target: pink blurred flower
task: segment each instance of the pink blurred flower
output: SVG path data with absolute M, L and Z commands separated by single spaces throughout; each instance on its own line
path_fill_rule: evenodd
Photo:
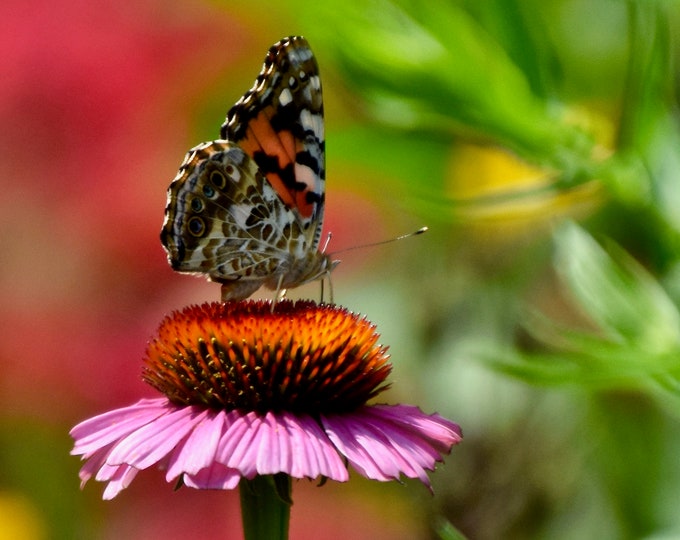
M 430 488 L 427 472 L 463 438 L 459 426 L 438 415 L 427 415 L 416 407 L 404 405 L 365 405 L 368 400 L 387 388 L 384 382 L 391 369 L 385 348 L 377 344 L 378 337 L 372 324 L 340 307 L 282 301 L 271 314 L 268 302 L 213 303 L 188 308 L 165 319 L 148 349 L 143 378 L 167 397 L 142 400 L 131 406 L 105 413 L 80 423 L 70 431 L 76 443 L 72 452 L 86 461 L 79 474 L 83 485 L 91 478 L 108 483 L 103 498 L 113 498 L 132 481 L 139 471 L 155 465 L 165 469 L 167 482 L 180 481 L 190 487 L 206 489 L 234 489 L 242 478 L 283 473 L 295 478 L 328 478 L 339 481 L 349 480 L 346 462 L 367 478 L 383 481 L 397 480 L 402 476 L 417 478 Z

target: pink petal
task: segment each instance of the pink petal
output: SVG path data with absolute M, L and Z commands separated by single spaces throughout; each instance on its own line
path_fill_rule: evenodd
M 216 454 L 216 460 L 230 468 L 237 469 L 247 478 L 253 478 L 257 472 L 255 464 L 255 458 L 256 454 L 253 450 L 254 444 L 253 442 L 257 435 L 257 426 L 259 422 L 257 415 L 252 412 L 244 415 L 236 413 L 232 411 L 229 419 L 231 422 L 223 436 Z
M 361 435 L 348 428 L 347 418 L 341 415 L 333 416 L 322 416 L 321 420 L 324 426 L 326 433 L 341 454 L 345 456 L 355 469 L 367 478 L 385 481 L 389 480 L 393 478 L 385 474 L 379 465 L 374 460 L 369 450 L 362 445 L 356 438 Z
M 179 407 L 164 399 L 143 400 L 132 406 L 109 412 L 81 423 L 70 432 L 76 438 L 73 453 L 82 455 L 86 461 L 80 471 L 81 487 L 91 478 L 108 483 L 103 498 L 112 498 L 129 485 L 139 471 L 152 465 L 167 467 L 166 479 L 170 481 L 183 474 L 186 486 L 198 488 L 232 489 L 237 486 L 241 477 L 252 478 L 258 474 L 286 473 L 295 478 L 316 478 L 321 476 L 345 482 L 349 477 L 343 456 L 364 476 L 383 481 L 397 479 L 402 475 L 420 480 L 429 487 L 427 472 L 463 437 L 457 425 L 437 415 L 427 415 L 414 406 L 367 406 L 350 413 L 321 416 L 322 425 L 310 415 L 282 412 L 265 414 L 217 411 L 196 407 Z
M 155 464 L 171 452 L 174 448 L 193 428 L 195 422 L 199 422 L 208 412 L 194 407 L 181 407 L 171 411 L 138 429 L 118 442 L 112 449 L 107 459 L 107 463 L 112 465 L 127 464 L 139 469 L 144 469 Z
M 172 407 L 166 398 L 144 399 L 131 406 L 114 410 L 91 418 L 80 423 L 70 430 L 70 434 L 75 440 L 74 448 L 71 452 L 72 455 L 87 454 L 124 437 L 144 425 L 167 413 Z
M 224 412 L 207 411 L 204 415 L 196 418 L 193 423 L 193 429 L 186 438 L 176 446 L 169 458 L 169 465 L 166 474 L 166 480 L 171 481 L 182 473 L 195 474 L 214 463 L 215 457 L 220 440 L 223 434 L 223 427 L 225 416 Z
M 200 489 L 234 489 L 238 484 L 242 476 L 240 472 L 234 469 L 229 468 L 219 463 L 214 463 L 195 474 L 188 474 L 183 477 L 184 483 L 189 487 Z
M 105 464 L 106 457 L 110 449 L 104 448 L 83 459 L 87 459 L 79 472 L 79 477 L 81 480 L 80 488 L 82 489 L 89 479 Z
M 273 474 L 291 469 L 288 459 L 290 456 L 290 450 L 286 433 L 287 429 L 284 422 L 279 422 L 279 419 L 273 413 L 267 413 L 260 421 L 256 428 L 258 432 L 258 441 L 256 461 L 256 469 L 258 473 L 262 475 Z
M 419 478 L 425 485 L 430 486 L 426 470 L 433 470 L 437 461 L 442 461 L 442 453 L 448 453 L 452 445 L 458 443 L 462 439 L 459 426 L 437 415 L 426 415 L 416 407 L 398 405 L 396 406 L 366 406 L 351 414 L 322 416 L 322 422 L 328 435 L 338 449 L 361 474 L 369 478 L 383 481 L 399 478 L 401 474 L 411 478 Z
M 417 431 L 430 441 L 433 446 L 440 452 L 448 453 L 452 445 L 459 443 L 462 439 L 462 431 L 458 425 L 437 414 L 426 415 L 417 406 L 401 405 L 394 406 L 382 405 L 376 405 L 366 408 L 372 416 L 380 417 L 394 421 L 403 426 L 410 426 L 410 429 Z
M 316 421 L 306 415 L 296 415 L 284 412 L 275 414 L 271 412 L 262 417 L 253 412 L 236 418 L 224 435 L 215 459 L 230 468 L 239 470 L 245 478 L 251 478 L 258 474 L 272 474 L 284 472 L 295 478 L 326 476 L 333 479 L 344 481 L 348 479 L 348 473 L 339 455 Z
M 294 453 L 297 457 L 295 461 L 299 466 L 299 470 L 294 466 L 292 476 L 299 478 L 304 476 L 315 478 L 320 475 L 334 480 L 343 482 L 349 480 L 349 474 L 344 462 L 331 441 L 316 420 L 309 416 L 305 415 L 297 417 L 291 417 L 296 421 L 291 423 L 291 433 L 296 449 Z
M 364 432 L 364 437 L 357 437 L 357 442 L 363 445 L 366 449 L 372 460 L 386 476 L 399 479 L 401 473 L 410 478 L 418 478 L 429 487 L 430 483 L 424 468 L 432 469 L 440 454 L 429 452 L 430 447 L 422 448 L 414 444 L 413 437 L 400 436 L 395 428 L 386 423 L 378 426 L 374 420 L 365 421 L 359 417 L 355 422 L 353 418 L 347 426 L 354 433 Z
M 104 491 L 102 498 L 105 500 L 112 500 L 119 492 L 128 487 L 136 475 L 139 471 L 138 469 L 125 465 L 116 466 L 114 472 L 107 474 L 109 481 Z

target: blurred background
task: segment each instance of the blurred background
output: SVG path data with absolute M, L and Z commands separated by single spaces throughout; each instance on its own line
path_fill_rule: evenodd
M 188 148 L 216 137 L 227 110 L 251 86 L 269 46 L 282 37 L 300 33 L 309 39 L 321 67 L 326 107 L 328 183 L 325 231 L 333 231 L 331 251 L 392 237 L 428 225 L 428 234 L 388 245 L 344 253 L 333 279 L 335 300 L 375 322 L 392 355 L 394 370 L 386 401 L 410 403 L 460 422 L 466 437 L 433 475 L 434 498 L 417 482 L 378 484 L 355 477 L 348 484 L 296 482 L 290 538 L 403 539 L 455 538 L 667 538 L 680 536 L 680 139 L 677 60 L 680 5 L 677 1 L 547 0 L 376 0 L 245 2 L 142 0 L 138 2 L 7 0 L 0 5 L 0 179 L 3 194 L 0 198 L 0 539 L 110 539 L 241 538 L 237 493 L 173 491 L 158 471 L 145 471 L 115 501 L 101 502 L 102 485 L 92 482 L 81 493 L 68 430 L 83 419 L 155 394 L 139 380 L 147 340 L 168 311 L 219 297 L 219 286 L 171 272 L 158 239 L 168 185 Z M 318 298 L 318 283 L 291 291 L 290 298 Z

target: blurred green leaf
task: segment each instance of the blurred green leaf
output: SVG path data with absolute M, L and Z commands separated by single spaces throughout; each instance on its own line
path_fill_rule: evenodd
M 332 154 L 329 158 L 329 162 L 337 158 L 378 171 L 378 178 L 358 179 L 358 183 L 379 189 L 382 193 L 385 188 L 393 188 L 393 181 L 400 181 L 406 189 L 435 193 L 441 197 L 445 175 L 447 152 L 452 145 L 449 140 L 391 129 L 380 126 L 354 125 L 345 129 L 334 131 L 332 136 L 333 144 Z M 379 185 L 381 175 L 391 182 L 390 186 Z M 371 152 L 366 152 L 365 148 L 370 148 Z M 399 200 L 395 195 L 394 200 Z
M 672 101 L 673 77 L 670 67 L 669 29 L 662 3 L 654 0 L 644 2 L 628 1 L 629 11 L 629 58 L 627 78 L 624 90 L 624 102 L 622 108 L 622 116 L 618 136 L 618 144 L 622 149 L 633 148 L 641 149 L 648 146 L 653 134 L 659 114 Z
M 370 100 L 372 114 L 384 122 L 400 126 L 453 133 L 463 128 L 506 145 L 533 161 L 550 165 L 570 176 L 589 166 L 593 142 L 585 132 L 562 121 L 562 110 L 552 102 L 544 101 L 532 93 L 531 86 L 525 75 L 497 42 L 459 5 L 441 0 L 426 3 L 402 1 L 378 0 L 368 3 L 350 0 L 343 2 L 320 3 L 306 15 L 316 21 L 316 32 L 310 32 L 310 39 L 335 53 L 337 64 L 343 67 L 350 81 L 360 81 L 359 91 Z
M 442 540 L 465 540 L 466 537 L 459 531 L 448 521 L 442 518 L 441 517 L 439 521 L 436 525 L 436 533 L 438 537 Z
M 467 0 L 465 4 L 466 8 L 502 47 L 515 64 L 522 70 L 534 94 L 546 98 L 555 94 L 557 90 L 556 80 L 561 74 L 561 70 L 555 49 L 548 32 L 545 17 L 546 13 L 540 10 L 535 2 L 523 0 L 488 0 L 481 2 L 474 0 Z
M 543 386 L 558 386 L 571 385 L 594 390 L 621 389 L 638 391 L 652 396 L 674 414 L 680 415 L 680 316 L 675 305 L 655 279 L 625 252 L 612 244 L 607 252 L 585 231 L 573 223 L 566 223 L 555 232 L 556 247 L 555 266 L 577 306 L 593 325 L 590 329 L 577 330 L 534 311 L 525 319 L 524 326 L 533 338 L 545 349 L 532 352 L 513 350 L 494 353 L 485 352 L 481 356 L 502 372 L 530 383 Z
M 618 136 L 618 144 L 623 160 L 631 164 L 640 172 L 639 177 L 649 183 L 649 189 L 639 191 L 644 203 L 649 191 L 659 212 L 676 232 L 680 231 L 680 175 L 680 122 L 678 118 L 678 105 L 675 90 L 677 65 L 672 54 L 669 20 L 672 7 L 677 7 L 677 2 L 649 1 L 629 1 L 629 64 L 622 108 L 622 114 Z M 612 177 L 617 191 L 631 192 L 628 186 Z
M 555 264 L 569 289 L 585 312 L 611 341 L 632 346 L 651 354 L 659 354 L 677 350 L 680 343 L 680 316 L 676 307 L 656 280 L 622 250 L 612 245 L 609 250 L 614 253 L 616 260 L 608 254 L 584 231 L 570 222 L 556 232 L 556 251 Z

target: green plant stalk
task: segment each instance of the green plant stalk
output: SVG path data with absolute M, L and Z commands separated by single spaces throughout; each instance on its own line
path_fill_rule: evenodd
M 277 475 L 257 476 L 250 480 L 242 479 L 239 486 L 242 520 L 245 540 L 288 540 L 291 501 L 291 480 L 289 476 L 284 474 Z

